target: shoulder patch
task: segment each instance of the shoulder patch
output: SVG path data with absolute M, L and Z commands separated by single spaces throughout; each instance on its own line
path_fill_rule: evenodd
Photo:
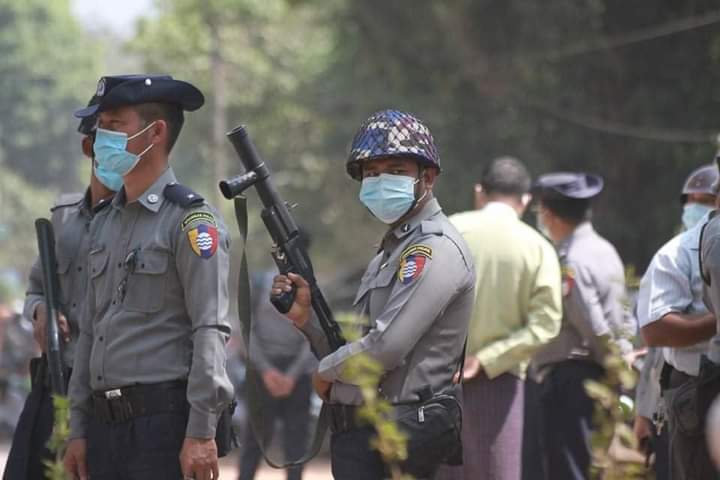
M 173 183 L 166 185 L 163 192 L 164 196 L 171 202 L 179 205 L 184 208 L 201 205 L 204 203 L 204 198 L 187 187 L 178 183 Z
M 199 224 L 208 224 L 216 228 L 217 224 L 214 216 L 212 213 L 205 211 L 197 211 L 188 214 L 184 217 L 181 223 L 181 227 L 183 231 L 186 231 L 188 228 L 193 227 Z
M 79 193 L 67 193 L 59 195 L 51 209 L 53 211 L 60 208 L 77 205 L 83 201 L 85 197 L 85 194 L 77 192 Z
M 219 240 L 216 226 L 205 223 L 202 223 L 187 231 L 187 235 L 191 248 L 195 254 L 202 258 L 207 259 L 211 258 L 215 253 L 217 249 Z
M 403 284 L 408 284 L 420 277 L 428 260 L 432 258 L 432 248 L 426 245 L 419 244 L 415 244 L 408 247 L 402 252 L 398 272 L 398 280 Z
M 420 255 L 426 257 L 430 259 L 432 258 L 432 249 L 430 246 L 422 244 L 413 244 L 408 247 L 401 253 L 401 259 L 411 255 Z
M 574 285 L 575 281 L 575 273 L 572 267 L 565 265 L 561 266 L 562 290 L 562 296 L 564 297 L 568 296 Z

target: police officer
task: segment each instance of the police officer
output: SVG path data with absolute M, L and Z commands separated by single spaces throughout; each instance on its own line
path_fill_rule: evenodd
M 196 87 L 168 76 L 130 75 L 101 78 L 98 84 L 96 104 L 75 113 L 82 118 L 96 114 L 99 120 L 94 146 L 98 168 L 123 177 L 123 186 L 106 210 L 93 220 L 94 233 L 88 260 L 89 276 L 87 310 L 82 317 L 70 389 L 71 405 L 71 436 L 64 463 L 71 475 L 95 479 L 218 479 L 217 448 L 214 438 L 219 417 L 234 395 L 225 370 L 226 357 L 225 344 L 230 334 L 227 285 L 229 240 L 223 222 L 198 194 L 177 183 L 167 159 L 183 125 L 183 111 L 193 111 L 201 107 L 205 99 Z
M 640 284 L 637 306 L 637 314 L 642 336 L 649 347 L 662 347 L 662 355 L 665 361 L 660 378 L 662 397 L 658 429 L 666 416 L 668 420 L 671 479 L 711 478 L 714 472 L 702 430 L 690 431 L 680 426 L 681 418 L 697 415 L 695 402 L 687 402 L 687 397 L 681 394 L 684 385 L 694 381 L 699 372 L 701 355 L 707 351 L 707 342 L 715 332 L 715 318 L 706 308 L 703 300 L 702 281 L 699 268 L 698 251 L 700 232 L 707 221 L 716 199 L 715 185 L 718 179 L 717 168 L 713 165 L 706 165 L 693 171 L 685 182 L 681 198 L 683 205 L 682 223 L 685 230 L 662 246 L 654 256 Z
M 624 270 L 622 262 L 614 247 L 596 233 L 589 220 L 590 200 L 602 191 L 604 181 L 599 176 L 582 173 L 551 173 L 540 177 L 535 187 L 539 198 L 538 224 L 557 247 L 562 271 L 563 316 L 560 334 L 535 355 L 532 366 L 533 375 L 540 384 L 540 410 L 548 479 L 564 479 L 588 478 L 591 458 L 590 437 L 594 403 L 585 391 L 584 382 L 589 379 L 599 379 L 603 373 L 603 360 L 607 352 L 607 342 L 625 343 L 634 330 L 623 304 L 625 297 Z
M 316 392 L 333 406 L 332 471 L 335 478 L 364 480 L 385 478 L 384 466 L 379 453 L 370 447 L 370 440 L 375 434 L 371 428 L 357 424 L 354 408 L 362 403 L 362 396 L 355 379 L 344 372 L 348 362 L 361 353 L 379 362 L 384 370 L 377 392 L 394 404 L 418 402 L 428 391 L 430 396 L 454 391 L 453 377 L 459 365 L 473 303 L 474 273 L 471 255 L 462 237 L 448 221 L 431 190 L 440 171 L 439 158 L 430 133 L 426 126 L 409 114 L 393 110 L 385 110 L 374 114 L 363 124 L 354 139 L 346 167 L 351 178 L 362 182 L 359 199 L 376 218 L 389 226 L 377 254 L 371 261 L 362 279 L 354 304 L 358 313 L 368 317 L 369 323 L 362 337 L 332 352 L 310 313 L 310 293 L 307 283 L 298 275 L 276 276 L 273 286 L 274 295 L 291 289 L 292 282 L 298 287 L 296 299 L 287 317 L 310 338 L 315 350 L 322 358 L 314 378 Z M 440 462 L 421 472 L 411 472 L 418 478 L 432 477 Z
M 78 317 L 85 300 L 87 282 L 86 261 L 89 250 L 89 226 L 94 214 L 109 204 L 109 200 L 122 182 L 119 177 L 119 184 L 99 179 L 93 168 L 88 187 L 84 193 L 62 194 L 51 210 L 51 218 L 56 239 L 56 251 L 61 303 L 58 327 L 65 341 L 63 345 L 63 360 L 66 370 L 71 369 L 78 335 Z M 46 369 L 39 359 L 34 359 L 32 363 L 32 389 L 27 399 L 16 429 L 6 465 L 3 479 L 36 479 L 45 478 L 43 461 L 52 458 L 46 446 L 52 431 L 54 420 L 51 392 L 45 375 Z M 47 318 L 42 280 L 42 268 L 37 258 L 31 269 L 24 307 L 24 316 L 33 320 L 33 334 L 42 352 L 47 350 L 46 325 Z M 82 150 L 87 157 L 92 158 L 92 144 L 94 140 L 96 117 L 90 116 L 81 121 L 78 130 L 82 135 Z

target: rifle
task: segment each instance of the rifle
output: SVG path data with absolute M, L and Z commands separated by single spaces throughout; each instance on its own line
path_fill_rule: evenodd
M 219 187 L 225 198 L 232 199 L 242 194 L 248 188 L 254 185 L 263 206 L 261 217 L 274 243 L 271 254 L 279 270 L 283 275 L 291 272 L 300 275 L 309 283 L 311 292 L 311 305 L 333 352 L 346 343 L 341 331 L 317 283 L 310 258 L 304 246 L 297 224 L 289 211 L 287 203 L 280 197 L 274 185 L 269 168 L 259 155 L 244 126 L 239 126 L 227 134 L 245 169 L 245 173 L 220 182 Z M 296 288 L 293 284 L 292 291 L 271 296 L 271 302 L 280 313 L 288 313 L 294 301 Z
M 48 343 L 46 357 L 53 393 L 65 396 L 67 392 L 62 357 L 61 344 L 58 330 L 59 300 L 59 282 L 57 274 L 57 263 L 55 253 L 55 243 L 53 227 L 51 222 L 44 218 L 39 218 L 35 222 L 39 254 L 43 274 L 42 279 L 47 315 L 46 327 Z

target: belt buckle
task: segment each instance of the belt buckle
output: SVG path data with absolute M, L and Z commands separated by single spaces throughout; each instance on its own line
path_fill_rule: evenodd
M 122 393 L 121 389 L 112 389 L 114 390 L 109 390 L 105 392 L 104 393 L 105 398 L 109 400 L 117 399 L 118 398 L 122 397 Z

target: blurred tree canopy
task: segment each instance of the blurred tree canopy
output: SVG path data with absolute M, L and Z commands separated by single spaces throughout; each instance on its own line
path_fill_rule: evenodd
M 346 176 L 344 166 L 349 142 L 360 123 L 375 110 L 391 107 L 412 111 L 429 124 L 439 146 L 444 171 L 435 190 L 447 213 L 471 208 L 472 188 L 485 164 L 498 155 L 516 155 L 537 175 L 554 170 L 585 170 L 604 175 L 607 187 L 595 204 L 595 226 L 617 246 L 624 260 L 642 271 L 655 250 L 673 234 L 680 218 L 679 192 L 691 169 L 714 160 L 714 136 L 720 129 L 720 11 L 712 0 L 636 2 L 617 0 L 580 0 L 573 2 L 465 0 L 438 2 L 427 0 L 366 1 L 332 0 L 156 0 L 155 14 L 139 21 L 136 35 L 113 54 L 131 56 L 149 72 L 165 72 L 197 84 L 206 95 L 206 107 L 190 115 L 172 160 L 180 179 L 220 206 L 231 224 L 229 203 L 217 197 L 217 179 L 239 173 L 239 164 L 223 133 L 243 122 L 274 171 L 283 196 L 300 204 L 294 213 L 314 236 L 314 255 L 321 270 L 330 272 L 364 264 L 384 230 L 357 201 L 358 184 Z M 0 0 L 0 50 L 3 54 L 0 131 L 0 150 L 5 166 L 36 186 L 58 177 L 63 188 L 78 180 L 71 173 L 78 153 L 72 138 L 75 125 L 68 113 L 92 95 L 100 49 L 90 47 L 67 11 L 67 1 L 52 2 Z M 268 241 L 257 215 L 253 215 L 251 254 L 264 256 Z
M 49 217 L 53 199 L 58 192 L 80 190 L 80 171 L 87 173 L 87 168 L 83 169 L 79 137 L 76 131 L 78 123 L 72 116 L 73 111 L 87 102 L 99 68 L 99 49 L 88 40 L 77 21 L 71 16 L 68 0 L 43 1 L 39 0 L 0 0 L 0 137 L 0 263 L 0 269 L 26 273 L 37 251 L 33 219 L 42 216 Z

